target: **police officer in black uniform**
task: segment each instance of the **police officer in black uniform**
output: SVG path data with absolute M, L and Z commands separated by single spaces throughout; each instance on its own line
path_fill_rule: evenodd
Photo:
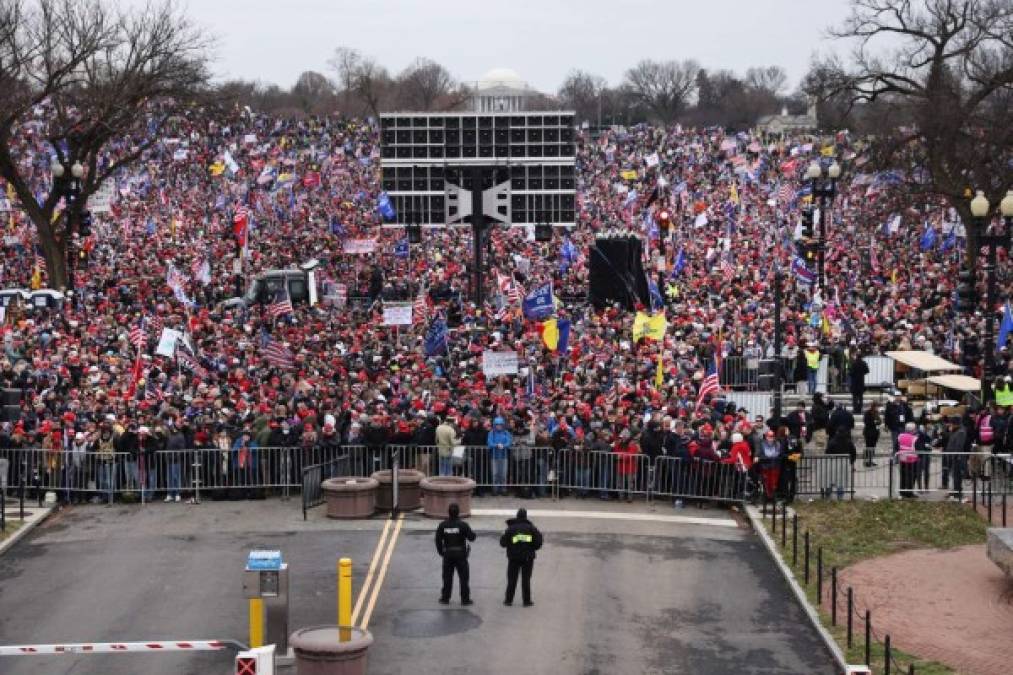
M 442 573 L 443 583 L 441 595 L 439 599 L 440 604 L 448 604 L 451 596 L 454 572 L 456 569 L 459 579 L 462 605 L 469 605 L 473 604 L 470 598 L 468 554 L 470 549 L 468 542 L 476 540 L 476 535 L 467 523 L 459 518 L 459 505 L 453 502 L 449 507 L 449 518 L 441 522 L 436 531 L 435 542 L 437 551 L 443 559 Z
M 541 548 L 543 541 L 541 533 L 527 518 L 526 509 L 522 508 L 518 510 L 516 518 L 507 521 L 507 529 L 500 539 L 501 546 L 507 549 L 508 565 L 508 582 L 504 604 L 508 606 L 512 605 L 519 572 L 521 576 L 523 603 L 526 608 L 532 606 L 530 583 L 536 551 Z

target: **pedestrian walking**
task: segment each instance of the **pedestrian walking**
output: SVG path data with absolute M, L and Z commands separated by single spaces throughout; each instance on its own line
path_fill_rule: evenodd
M 440 523 L 436 531 L 435 540 L 437 552 L 443 558 L 442 571 L 442 590 L 439 600 L 440 604 L 448 604 L 452 593 L 453 578 L 455 570 L 459 579 L 461 602 L 465 606 L 473 604 L 470 596 L 468 556 L 470 552 L 469 542 L 476 540 L 476 535 L 470 526 L 460 518 L 459 504 L 451 503 L 448 510 L 448 518 Z
M 521 578 L 523 605 L 527 607 L 533 606 L 530 583 L 536 552 L 541 548 L 543 541 L 540 531 L 528 520 L 526 509 L 520 508 L 516 517 L 507 521 L 507 529 L 501 537 L 500 544 L 506 549 L 508 561 L 507 586 L 504 604 L 508 606 L 512 605 L 519 573 Z

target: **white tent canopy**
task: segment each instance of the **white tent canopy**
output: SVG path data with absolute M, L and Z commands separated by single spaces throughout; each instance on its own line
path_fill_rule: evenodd
M 981 382 L 979 379 L 960 374 L 947 374 L 928 377 L 927 381 L 945 388 L 967 393 L 978 393 L 981 389 Z
M 914 350 L 908 351 L 890 351 L 886 352 L 887 356 L 913 369 L 924 372 L 957 371 L 962 370 L 962 367 L 926 351 Z

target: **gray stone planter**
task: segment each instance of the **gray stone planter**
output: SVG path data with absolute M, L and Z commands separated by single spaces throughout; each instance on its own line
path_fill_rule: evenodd
M 401 511 L 417 509 L 421 507 L 422 498 L 421 483 L 425 476 L 421 471 L 410 469 L 398 469 L 398 507 Z M 387 511 L 392 510 L 393 486 L 392 470 L 383 470 L 372 473 L 371 477 L 377 480 L 379 484 L 376 501 L 377 509 Z
M 424 514 L 429 517 L 442 519 L 447 517 L 449 505 L 456 502 L 460 508 L 460 517 L 468 517 L 471 513 L 471 498 L 476 485 L 475 481 L 469 478 L 456 476 L 436 476 L 422 479 L 420 484 L 423 498 Z
M 324 494 L 327 509 L 326 515 L 331 518 L 367 518 L 372 516 L 376 509 L 376 496 L 379 483 L 376 479 L 363 477 L 337 477 L 323 481 L 321 489 Z
M 316 626 L 297 630 L 290 637 L 289 644 L 293 648 L 297 675 L 365 675 L 367 666 L 367 651 L 374 640 L 369 632 L 356 628 L 340 628 L 336 626 Z

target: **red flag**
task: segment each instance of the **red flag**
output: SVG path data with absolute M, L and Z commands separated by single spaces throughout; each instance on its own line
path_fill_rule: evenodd
M 233 219 L 233 226 L 234 234 L 240 247 L 245 248 L 247 239 L 248 229 L 248 211 L 245 206 L 239 206 L 236 210 Z

